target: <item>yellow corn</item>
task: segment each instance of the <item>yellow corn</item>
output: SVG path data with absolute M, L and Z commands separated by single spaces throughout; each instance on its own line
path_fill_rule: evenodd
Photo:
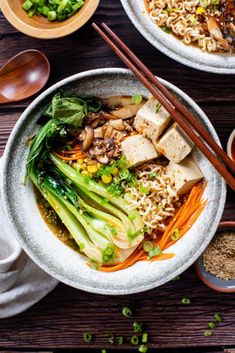
M 112 180 L 112 176 L 110 175 L 103 174 L 101 177 L 102 181 L 106 184 L 109 184 Z
M 119 169 L 117 167 L 113 167 L 111 170 L 111 174 L 114 176 L 117 176 L 119 172 Z
M 198 7 L 196 10 L 196 14 L 200 15 L 201 14 L 206 12 L 206 10 L 202 7 Z
M 87 169 L 89 173 L 93 173 L 92 174 L 97 172 L 99 169 L 97 165 L 98 164 L 93 164 L 95 165 L 88 165 Z
M 78 159 L 77 162 L 78 164 L 82 164 L 83 163 L 83 159 Z
M 87 170 L 87 165 L 86 164 L 82 164 L 81 167 L 82 170 Z
M 89 175 L 89 172 L 86 170 L 82 170 L 81 174 L 84 175 Z

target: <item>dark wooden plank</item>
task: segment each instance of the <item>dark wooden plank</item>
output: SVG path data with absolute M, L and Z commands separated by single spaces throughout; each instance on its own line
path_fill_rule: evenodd
M 47 349 L 56 348 L 94 348 L 113 348 L 107 341 L 106 333 L 111 331 L 118 336 L 123 335 L 126 339 L 123 348 L 131 347 L 129 340 L 133 334 L 132 323 L 135 320 L 143 322 L 150 335 L 150 347 L 158 348 L 185 347 L 200 347 L 233 346 L 235 342 L 235 308 L 234 295 L 228 295 L 216 293 L 210 290 L 199 282 L 192 269 L 185 272 L 179 281 L 169 283 L 157 289 L 141 294 L 122 296 L 108 296 L 89 294 L 60 284 L 57 288 L 44 299 L 32 308 L 19 316 L 9 319 L 1 320 L 0 335 L 0 347 L 43 348 Z M 213 314 L 218 312 L 223 316 L 223 322 L 215 328 L 213 336 L 204 338 L 203 332 L 207 329 L 207 323 L 213 319 Z M 94 341 L 88 345 L 83 340 L 83 332 L 92 332 L 96 335 Z M 133 311 L 133 316 L 128 318 L 122 317 L 121 308 L 128 305 Z M 192 300 L 190 305 L 183 305 L 180 300 L 184 297 L 188 297 Z
M 105 21 L 111 25 L 126 42 L 144 61 L 153 71 L 156 74 L 172 82 L 185 91 L 198 101 L 231 101 L 235 99 L 234 84 L 234 76 L 229 76 L 217 75 L 201 72 L 184 66 L 170 59 L 153 47 L 139 34 L 126 15 L 119 0 L 101 0 L 100 5 L 96 13 L 90 22 L 77 32 L 63 39 L 51 40 L 42 40 L 27 37 L 16 30 L 10 25 L 2 15 L 0 15 L 0 41 L 1 53 L 5 54 L 0 56 L 0 66 L 14 55 L 23 50 L 31 48 L 42 50 L 48 57 L 52 66 L 52 73 L 49 85 L 63 78 L 81 71 L 95 68 L 106 67 L 121 67 L 122 63 L 100 38 L 90 25 L 93 20 L 98 22 Z M 27 102 L 17 104 L 25 106 Z

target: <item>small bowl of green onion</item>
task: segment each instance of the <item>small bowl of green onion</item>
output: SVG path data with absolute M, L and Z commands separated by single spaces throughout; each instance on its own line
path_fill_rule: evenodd
M 36 38 L 47 39 L 52 39 L 66 36 L 77 30 L 87 22 L 94 13 L 99 3 L 99 0 L 5 0 L 1 5 L 1 9 L 4 15 L 11 24 L 18 30 L 25 34 Z

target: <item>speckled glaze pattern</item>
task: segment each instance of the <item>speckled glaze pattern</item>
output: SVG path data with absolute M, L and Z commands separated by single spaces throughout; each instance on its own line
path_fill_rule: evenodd
M 224 74 L 235 74 L 235 54 L 213 53 L 210 54 L 202 51 L 198 48 L 192 45 L 188 46 L 174 36 L 166 33 L 157 26 L 150 18 L 145 8 L 144 0 L 120 0 L 128 16 L 137 29 L 149 42 L 159 50 L 171 58 L 183 64 L 199 70 L 215 73 Z
M 9 220 L 16 231 L 20 243 L 29 256 L 44 270 L 61 281 L 76 288 L 95 293 L 116 295 L 140 292 L 162 285 L 184 271 L 197 259 L 213 237 L 218 225 L 224 208 L 226 193 L 226 186 L 222 179 L 199 151 L 195 148 L 194 157 L 208 180 L 208 185 L 205 191 L 205 198 L 208 198 L 208 203 L 205 209 L 197 221 L 186 235 L 168 250 L 177 254 L 170 260 L 158 262 L 140 262 L 127 269 L 112 273 L 104 273 L 96 271 L 86 265 L 87 259 L 66 246 L 53 235 L 43 220 L 38 210 L 30 181 L 24 187 L 23 182 L 25 174 L 25 167 L 28 150 L 24 138 L 35 133 L 39 129 L 36 122 L 54 94 L 60 90 L 66 94 L 75 95 L 96 95 L 102 97 L 119 94 L 130 95 L 138 93 L 149 97 L 149 93 L 135 77 L 126 69 L 112 68 L 114 69 L 98 69 L 77 74 L 61 81 L 49 88 L 33 101 L 21 116 L 14 128 L 5 149 L 3 193 L 4 204 Z M 187 104 L 201 123 L 205 126 L 219 144 L 219 139 L 212 125 L 204 113 L 186 94 L 166 81 L 160 80 Z

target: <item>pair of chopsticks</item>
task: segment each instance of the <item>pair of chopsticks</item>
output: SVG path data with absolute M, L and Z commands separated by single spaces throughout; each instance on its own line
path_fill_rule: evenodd
M 94 23 L 93 22 L 92 26 L 126 65 L 161 104 L 169 112 L 171 116 L 179 125 L 182 129 L 191 139 L 194 143 L 208 159 L 214 167 L 225 180 L 230 187 L 235 191 L 235 177 L 226 169 L 225 165 L 235 174 L 235 164 L 209 134 L 199 123 L 195 118 L 179 100 L 163 85 L 143 63 L 105 23 L 102 23 L 101 27 Z M 224 164 L 218 159 L 218 156 L 224 163 Z

